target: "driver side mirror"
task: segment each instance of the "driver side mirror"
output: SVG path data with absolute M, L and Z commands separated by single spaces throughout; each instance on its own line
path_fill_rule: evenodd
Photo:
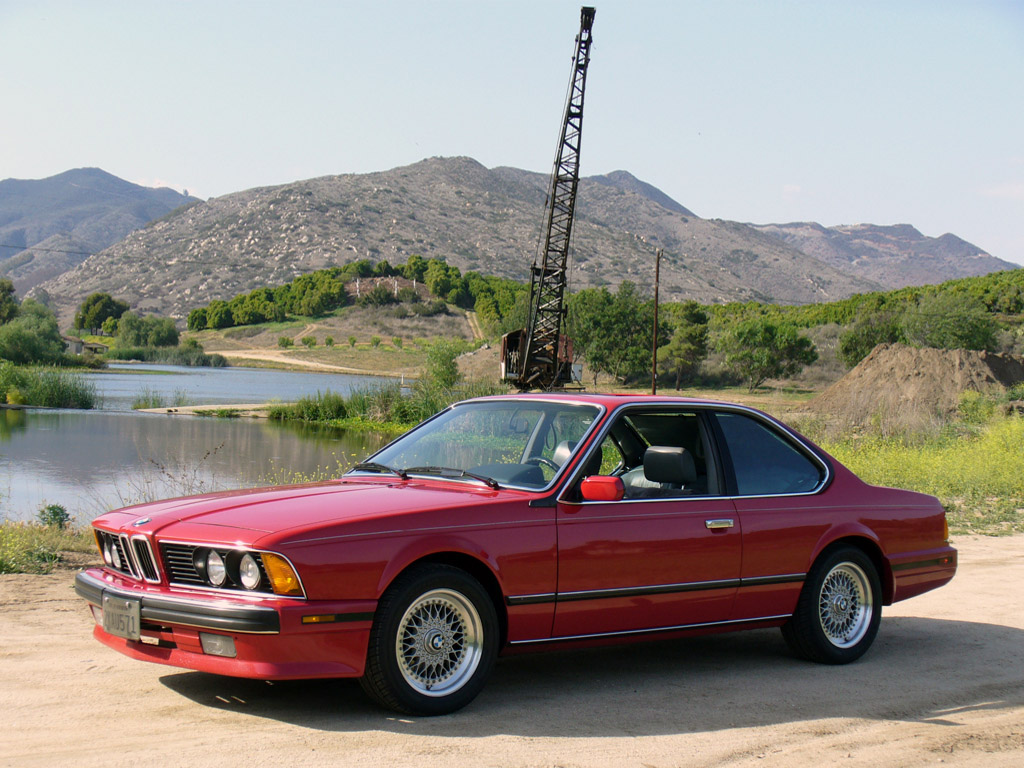
M 584 501 L 621 501 L 624 496 L 624 486 L 621 478 L 612 476 L 593 475 L 586 478 L 581 482 L 580 491 Z

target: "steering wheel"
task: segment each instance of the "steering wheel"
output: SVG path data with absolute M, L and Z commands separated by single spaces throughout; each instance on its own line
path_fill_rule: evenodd
M 529 464 L 535 464 L 539 466 L 546 466 L 555 472 L 559 471 L 560 466 L 553 461 L 543 456 L 535 456 L 527 459 L 524 463 Z

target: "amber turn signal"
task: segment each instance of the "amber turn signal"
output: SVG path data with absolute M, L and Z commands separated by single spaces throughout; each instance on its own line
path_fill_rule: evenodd
M 297 575 L 289 562 L 281 556 L 271 553 L 261 553 L 263 563 L 271 584 L 272 589 L 275 594 L 290 596 L 302 596 L 303 592 Z

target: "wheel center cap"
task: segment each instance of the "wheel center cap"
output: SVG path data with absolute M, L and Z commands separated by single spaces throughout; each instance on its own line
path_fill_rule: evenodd
M 426 644 L 432 651 L 440 651 L 444 646 L 444 638 L 441 632 L 437 630 L 431 630 L 426 637 Z
M 840 612 L 846 613 L 849 609 L 849 600 L 846 596 L 837 598 L 836 603 L 836 609 Z

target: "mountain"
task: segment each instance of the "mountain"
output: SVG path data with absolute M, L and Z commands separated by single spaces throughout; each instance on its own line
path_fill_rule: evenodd
M 412 254 L 443 257 L 458 268 L 526 280 L 539 244 L 548 180 L 545 175 L 504 167 L 488 169 L 470 158 L 431 158 L 415 164 L 377 173 L 330 176 L 234 193 L 179 209 L 42 285 L 63 319 L 89 293 L 100 289 L 128 301 L 139 310 L 183 317 L 193 307 L 263 285 L 285 282 L 302 273 L 362 258 L 402 263 Z M 881 287 L 876 283 L 823 264 L 770 235 L 740 223 L 701 219 L 654 188 L 622 171 L 580 181 L 571 276 L 571 289 L 633 281 L 648 289 L 653 281 L 654 250 L 663 247 L 661 296 L 666 300 L 693 298 L 705 302 L 755 300 L 800 303 L 829 300 Z
M 801 222 L 785 224 L 750 225 L 839 270 L 879 283 L 887 289 L 895 289 L 910 285 L 925 285 L 956 278 L 982 275 L 1001 270 L 1016 269 L 1019 265 L 998 259 L 956 236 L 948 233 L 937 238 L 927 237 L 910 225 L 878 226 L 870 224 L 828 227 L 816 223 Z
M 148 188 L 125 181 L 96 167 L 71 170 L 42 180 L 7 179 L 0 182 L 0 275 L 12 279 L 19 294 L 80 264 L 90 255 L 119 241 L 130 232 L 186 203 L 198 201 L 168 188 Z

